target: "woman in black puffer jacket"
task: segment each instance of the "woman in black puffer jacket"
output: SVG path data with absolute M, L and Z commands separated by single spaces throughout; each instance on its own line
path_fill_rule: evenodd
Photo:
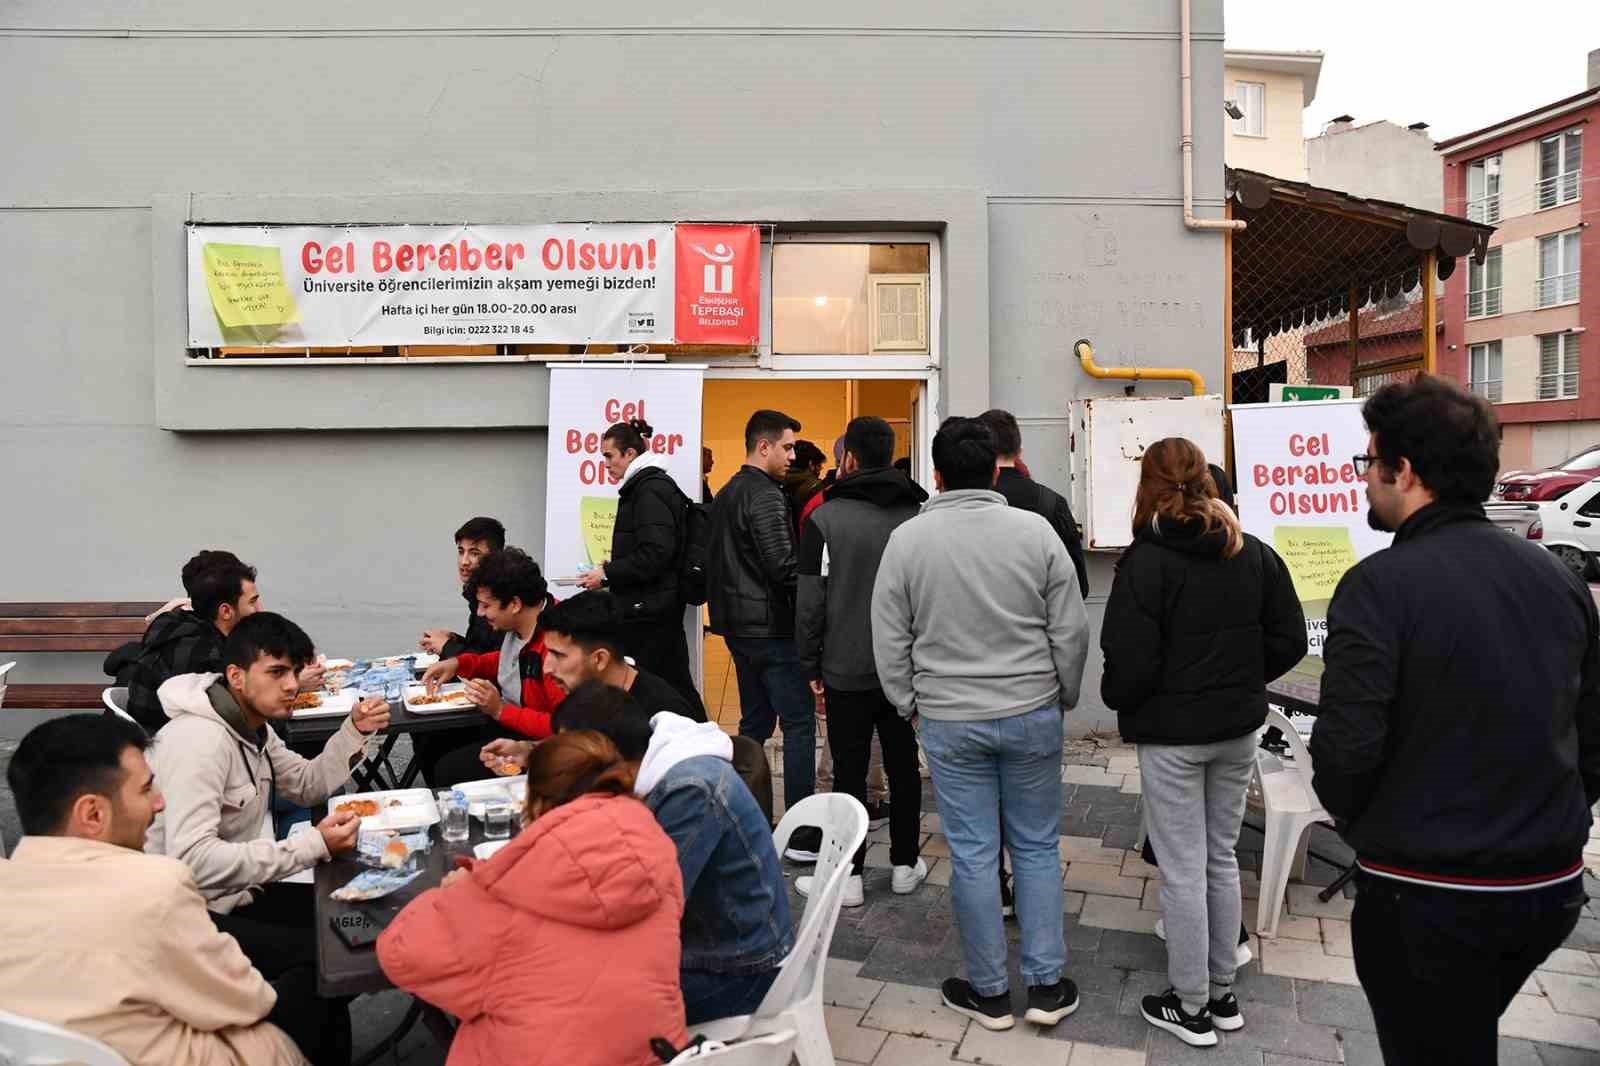
M 1184 438 L 1169 438 L 1152 444 L 1143 457 L 1133 525 L 1134 542 L 1121 558 L 1106 609 L 1101 643 L 1105 658 L 1102 697 L 1115 710 L 1123 740 L 1137 744 L 1147 830 L 1159 856 L 1163 878 L 1161 895 L 1172 987 L 1162 996 L 1146 996 L 1141 1007 L 1148 1022 L 1197 1047 L 1216 1044 L 1215 1028 L 1237 1029 L 1244 1023 L 1229 988 L 1235 975 L 1241 910 L 1236 848 L 1259 729 L 1266 719 L 1266 686 L 1306 655 L 1305 621 L 1290 575 L 1275 550 L 1241 530 L 1237 517 L 1221 500 L 1201 449 Z
M 688 500 L 666 470 L 661 456 L 648 448 L 652 427 L 640 418 L 609 426 L 602 439 L 602 454 L 610 474 L 621 481 L 610 559 L 579 581 L 585 589 L 608 585 L 623 611 L 623 650 L 640 670 L 656 675 L 679 691 L 704 722 L 705 708 L 692 678 L 684 625 L 685 601 L 677 584 Z

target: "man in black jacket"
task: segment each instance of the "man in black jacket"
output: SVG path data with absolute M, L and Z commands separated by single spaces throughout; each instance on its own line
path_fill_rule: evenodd
M 996 408 L 985 412 L 979 418 L 995 435 L 999 454 L 999 472 L 995 488 L 1006 498 L 1008 505 L 1031 511 L 1047 519 L 1068 551 L 1078 576 L 1079 588 L 1086 600 L 1088 593 L 1086 562 L 1077 526 L 1068 502 L 1064 497 L 1025 474 L 1019 467 L 1022 456 L 1022 444 L 1020 428 L 1014 416 L 1006 410 Z
M 851 420 L 845 436 L 841 476 L 827 491 L 827 499 L 810 516 L 800 540 L 797 621 L 800 662 L 814 695 L 826 697 L 829 746 L 833 756 L 835 788 L 865 803 L 872 737 L 878 733 L 890 790 L 890 852 L 893 892 L 910 894 L 927 876 L 926 864 L 919 858 L 921 787 L 915 731 L 883 693 L 876 674 L 870 619 L 872 593 L 878 565 L 891 532 L 918 513 L 928 494 L 892 468 L 895 439 L 892 427 L 882 418 L 867 416 Z M 855 854 L 852 874 L 843 893 L 846 907 L 864 903 L 862 875 L 865 844 Z M 809 896 L 810 879 L 802 876 L 795 887 Z
M 167 679 L 180 674 L 218 672 L 223 669 L 223 641 L 240 619 L 260 610 L 260 597 L 255 584 L 256 571 L 229 552 L 201 552 L 183 568 L 183 583 L 192 607 L 168 610 L 153 617 L 137 649 L 124 656 L 117 674 L 118 683 L 128 688 L 127 713 L 153 734 L 168 721 L 156 692 Z
M 764 743 L 780 721 L 783 729 L 785 808 L 791 808 L 813 793 L 816 767 L 814 702 L 799 661 L 795 638 L 796 555 L 789 506 L 781 484 L 793 458 L 799 422 L 779 411 L 758 410 L 747 420 L 745 465 L 723 486 L 713 505 L 707 556 L 707 585 L 711 631 L 724 636 L 734 663 L 741 704 L 740 734 Z M 820 831 L 799 832 L 785 854 L 795 861 L 815 861 Z
M 469 611 L 468 621 L 464 634 L 442 629 L 426 630 L 419 641 L 419 647 L 424 651 L 437 654 L 441 660 L 457 657 L 462 653 L 485 653 L 500 648 L 501 637 L 486 620 L 477 613 L 477 603 L 470 584 L 477 567 L 486 556 L 505 547 L 506 533 L 502 523 L 491 517 L 479 516 L 468 520 L 454 533 L 457 556 L 457 574 Z
M 1359 858 L 1358 891 L 1352 926 L 1355 965 L 1373 1010 L 1385 1062 L 1463 1065 L 1496 1062 L 1496 1021 L 1534 969 L 1573 931 L 1584 903 L 1582 855 L 1600 785 L 1600 625 L 1589 589 L 1549 552 L 1492 526 L 1482 508 L 1498 468 L 1498 426 L 1488 402 L 1434 377 L 1380 389 L 1362 408 L 1371 441 L 1354 466 L 1365 479 L 1371 525 L 1395 533 L 1393 545 L 1347 571 L 1330 602 L 1319 715 L 1311 743 L 1315 790 Z

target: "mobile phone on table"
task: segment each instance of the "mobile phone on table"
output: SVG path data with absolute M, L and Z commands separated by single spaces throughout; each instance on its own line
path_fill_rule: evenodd
M 348 910 L 330 915 L 329 919 L 336 934 L 345 945 L 352 949 L 368 947 L 374 944 L 385 928 L 385 924 L 364 911 Z

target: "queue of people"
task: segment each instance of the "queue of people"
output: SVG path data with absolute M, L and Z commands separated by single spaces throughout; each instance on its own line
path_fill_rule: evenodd
M 784 871 L 772 839 L 773 782 L 762 744 L 783 728 L 785 807 L 811 795 L 816 767 L 814 707 L 826 714 L 836 788 L 864 801 L 874 741 L 887 779 L 892 893 L 912 893 L 923 880 L 919 748 L 926 756 L 951 861 L 950 893 L 966 971 L 942 981 L 943 1004 L 990 1030 L 1014 1027 L 1004 916 L 1015 909 L 1028 1023 L 1052 1027 L 1080 1008 L 1064 940 L 1059 834 L 1064 717 L 1079 701 L 1090 636 L 1081 545 L 1066 501 L 1026 475 L 1015 418 L 1002 411 L 946 420 L 933 440 L 933 498 L 893 466 L 894 432 L 881 418 L 854 418 L 837 446 L 835 477 L 790 476 L 800 423 L 778 411 L 757 411 L 746 426 L 746 461 L 709 507 L 707 542 L 693 546 L 694 506 L 651 459 L 648 424 L 618 423 L 604 441 L 624 493 L 611 557 L 557 603 L 536 563 L 491 519 L 474 519 L 456 533 L 468 632 L 425 631 L 421 642 L 445 657 L 423 675 L 429 686 L 460 678 L 486 718 L 433 753 L 431 779 L 467 780 L 509 759 L 528 773 L 522 832 L 490 859 L 468 863 L 407 905 L 379 939 L 377 954 L 390 980 L 463 1020 L 455 1041 L 463 1060 L 649 1064 L 653 1039 L 678 1047 L 704 1022 L 756 1009 L 795 942 Z M 1366 483 L 1371 522 L 1396 538 L 1341 579 L 1332 601 L 1315 755 L 1317 792 L 1358 857 L 1354 958 L 1389 1063 L 1493 1063 L 1496 1021 L 1533 969 L 1572 932 L 1583 904 L 1582 851 L 1600 789 L 1600 618 L 1587 588 L 1539 548 L 1495 531 L 1481 511 L 1499 461 L 1493 411 L 1455 386 L 1426 378 L 1381 389 L 1363 407 L 1371 442 L 1354 462 Z M 27 836 L 0 870 L 0 892 L 27 920 L 0 952 L 0 997 L 28 1014 L 103 1038 L 134 1062 L 348 1063 L 349 1003 L 316 995 L 310 888 L 281 880 L 354 848 L 360 819 L 335 813 L 292 835 L 278 825 L 282 804 L 317 805 L 342 786 L 389 718 L 382 698 L 364 700 L 316 752 L 291 751 L 271 728 L 320 672 L 312 640 L 290 620 L 261 609 L 255 571 L 228 552 L 204 551 L 183 568 L 187 600 L 152 618 L 144 642 L 113 654 L 154 737 L 116 716 L 74 716 L 40 725 L 23 741 L 7 772 Z M 1102 626 L 1103 698 L 1138 751 L 1147 837 L 1159 865 L 1170 988 L 1140 1002 L 1147 1023 L 1196 1048 L 1249 1024 L 1233 987 L 1243 955 L 1237 841 L 1270 683 L 1306 654 L 1306 623 L 1284 560 L 1241 528 L 1220 473 L 1190 440 L 1169 437 L 1145 449 L 1132 518 L 1133 545 L 1119 559 Z M 702 550 L 712 628 L 728 641 L 742 696 L 738 736 L 710 723 L 688 677 L 681 616 L 695 596 L 682 575 L 688 552 Z M 821 830 L 793 837 L 786 858 L 815 862 Z M 843 904 L 866 902 L 858 852 Z

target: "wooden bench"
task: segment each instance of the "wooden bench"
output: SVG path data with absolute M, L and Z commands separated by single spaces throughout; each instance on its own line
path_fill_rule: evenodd
M 0 662 L 11 652 L 108 652 L 141 637 L 146 628 L 145 617 L 160 608 L 163 602 L 87 602 L 0 602 Z M 35 709 L 92 709 L 101 707 L 102 684 L 11 684 L 6 687 L 5 704 L 9 707 Z

